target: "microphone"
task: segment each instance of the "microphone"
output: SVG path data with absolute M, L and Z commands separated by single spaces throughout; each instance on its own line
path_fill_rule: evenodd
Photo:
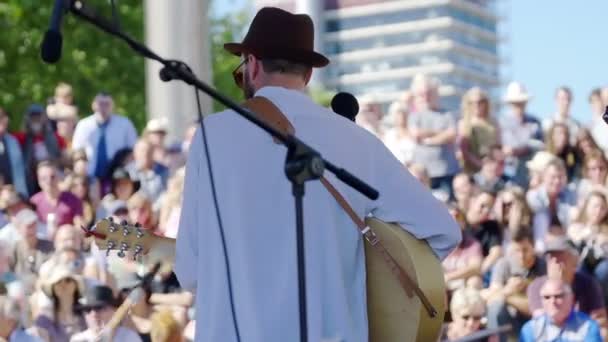
M 608 107 L 607 105 L 604 113 L 602 116 L 603 121 L 608 124 Z
M 357 100 L 352 94 L 345 92 L 338 92 L 333 98 L 331 102 L 331 107 L 334 112 L 354 122 L 355 118 L 359 111 L 359 105 Z
M 53 9 L 50 21 L 49 28 L 45 33 L 41 46 L 41 57 L 43 61 L 50 64 L 55 63 L 61 58 L 62 43 L 61 26 L 62 17 L 66 7 L 66 0 L 56 0 Z

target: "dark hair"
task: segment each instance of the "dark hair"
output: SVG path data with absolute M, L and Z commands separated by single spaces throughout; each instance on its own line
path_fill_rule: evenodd
M 59 327 L 59 299 L 55 293 L 53 289 L 55 284 L 51 288 L 52 299 L 53 307 L 53 324 Z M 76 315 L 80 315 L 80 311 L 78 309 L 78 301 L 81 295 L 79 291 L 78 286 L 76 286 L 74 293 L 72 308 L 72 312 Z M 73 279 L 72 280 L 73 282 L 77 282 Z
M 534 239 L 532 231 L 529 228 L 525 227 L 519 227 L 514 233 L 511 239 L 514 242 L 519 243 L 523 242 L 527 240 L 528 241 L 533 245 L 534 245 Z
M 281 59 L 262 59 L 262 64 L 263 70 L 268 73 L 275 73 L 290 74 L 299 76 L 304 77 L 310 72 L 311 68 L 310 66 Z
M 55 169 L 53 170 L 58 170 L 58 165 L 54 161 L 49 159 L 44 159 L 46 160 L 41 160 L 41 161 L 37 163 L 36 168 L 37 171 L 42 168 L 45 167 L 49 167 Z
M 566 86 L 561 86 L 557 88 L 555 92 L 555 96 L 557 96 L 560 91 L 563 91 L 567 93 L 570 99 L 572 99 L 572 92 L 570 87 Z
M 601 97 L 601 89 L 599 88 L 594 88 L 590 93 L 588 99 L 589 103 L 591 101 L 593 97 Z

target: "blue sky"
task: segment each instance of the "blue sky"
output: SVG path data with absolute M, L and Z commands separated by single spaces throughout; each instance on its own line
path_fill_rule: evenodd
M 608 85 L 608 4 L 608 0 L 561 1 L 539 0 L 497 0 L 506 4 L 507 30 L 504 45 L 507 61 L 503 71 L 504 81 L 517 80 L 524 83 L 534 98 L 529 104 L 529 111 L 534 114 L 543 117 L 553 112 L 555 108 L 553 98 L 555 88 L 561 85 L 569 85 L 574 92 L 573 115 L 583 122 L 587 122 L 589 117 L 588 94 L 593 87 Z M 247 0 L 219 0 L 215 9 L 221 13 L 244 6 Z

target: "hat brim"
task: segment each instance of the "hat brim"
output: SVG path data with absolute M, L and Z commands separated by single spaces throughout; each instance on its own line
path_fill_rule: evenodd
M 529 102 L 532 98 L 532 96 L 526 95 L 522 95 L 518 96 L 512 96 L 506 97 L 502 100 L 507 103 L 524 103 Z
M 240 56 L 244 53 L 252 54 L 261 58 L 283 58 L 291 61 L 308 65 L 317 68 L 325 67 L 329 64 L 329 60 L 323 55 L 314 51 L 311 51 L 299 49 L 265 49 L 249 47 L 241 43 L 224 43 L 224 49 L 236 56 Z M 276 51 L 273 53 L 267 51 Z
M 71 274 L 67 275 L 63 275 L 54 277 L 51 277 L 48 281 L 41 285 L 41 290 L 47 297 L 52 298 L 52 289 L 53 285 L 60 281 L 62 279 L 68 278 L 72 279 L 76 282 L 77 286 L 77 290 L 78 290 L 81 296 L 84 295 L 85 290 L 85 286 L 84 279 L 80 276 L 76 274 Z

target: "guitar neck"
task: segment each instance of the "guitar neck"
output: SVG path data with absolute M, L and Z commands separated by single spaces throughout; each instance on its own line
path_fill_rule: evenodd
M 175 248 L 176 240 L 171 238 L 164 237 L 158 236 L 154 236 L 148 252 L 146 255 L 147 261 L 154 263 L 158 261 L 167 262 L 173 263 L 175 259 Z

